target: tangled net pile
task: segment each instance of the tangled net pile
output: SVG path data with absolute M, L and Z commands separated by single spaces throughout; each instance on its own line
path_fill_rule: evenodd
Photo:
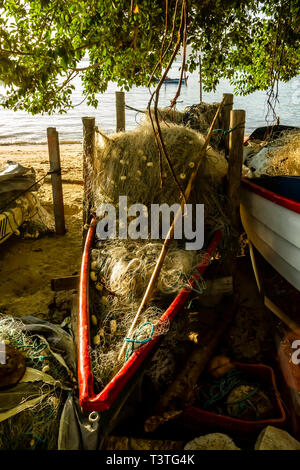
M 59 423 L 60 413 L 64 400 L 62 388 L 42 381 L 36 381 L 29 384 L 32 388 L 32 396 L 25 392 L 22 404 L 32 399 L 40 397 L 41 399 L 28 408 L 14 415 L 10 418 L 0 422 L 0 449 L 57 449 L 57 441 L 59 429 Z M 48 374 L 57 381 L 57 385 L 64 383 L 67 377 L 66 371 L 55 359 L 49 350 L 48 344 L 36 335 L 31 335 L 24 332 L 24 324 L 20 321 L 9 317 L 5 315 L 0 314 L 0 341 L 4 342 L 10 346 L 19 350 L 25 356 L 26 366 L 39 370 L 42 370 L 48 363 L 50 367 Z
M 105 287 L 111 292 L 117 296 L 122 303 L 128 302 L 128 296 L 130 292 L 130 303 L 133 298 L 136 302 L 141 299 L 147 286 L 155 266 L 163 245 L 161 241 L 125 240 L 108 240 L 104 243 L 98 242 L 99 249 L 92 250 L 92 263 L 91 267 L 95 274 L 93 277 L 96 283 L 104 279 Z M 188 276 L 199 263 L 202 257 L 201 252 L 192 251 L 188 251 L 178 247 L 176 241 L 173 241 L 166 256 L 158 281 L 156 293 L 157 298 L 168 295 L 177 293 L 187 282 Z
M 281 133 L 280 137 L 274 140 L 260 141 L 250 141 L 244 151 L 245 159 L 245 164 L 252 170 L 254 178 L 267 175 L 272 176 L 300 176 L 300 130 L 289 130 Z
M 131 325 L 156 264 L 162 247 L 162 241 L 140 240 L 136 241 L 116 240 L 99 241 L 92 252 L 91 269 L 91 279 L 95 282 L 94 307 L 92 318 L 92 333 L 94 346 L 90 351 L 94 375 L 100 385 L 105 386 L 122 364 L 118 363 L 117 359 L 127 333 Z M 166 158 L 160 158 L 151 123 L 148 115 L 143 123 L 132 131 L 118 133 L 109 137 L 100 131 L 102 141 L 98 142 L 96 155 L 91 172 L 93 179 L 90 189 L 90 197 L 91 207 L 98 207 L 102 203 L 112 203 L 116 209 L 119 205 L 119 196 L 127 195 L 127 206 L 134 204 L 143 204 L 151 213 L 151 204 L 161 204 L 166 203 L 170 206 L 181 201 L 181 196 L 178 186 L 171 174 Z M 170 305 L 170 295 L 175 295 L 187 282 L 196 265 L 200 263 L 201 253 L 183 250 L 174 242 L 170 247 L 160 274 L 153 300 L 156 304 L 152 304 L 142 315 L 132 337 L 128 339 L 127 358 L 137 346 L 157 333 L 157 322 L 163 311 L 159 307 Z M 202 134 L 182 125 L 184 113 L 167 110 L 159 110 L 163 141 L 174 171 L 184 190 L 192 173 L 196 168 L 205 139 Z M 227 161 L 222 154 L 208 147 L 198 172 L 194 187 L 188 202 L 205 204 L 205 223 L 207 230 L 223 228 L 225 234 L 228 221 L 224 212 L 223 181 L 227 171 Z M 210 124 L 210 115 L 203 118 L 202 128 L 206 132 Z M 213 107 L 210 111 L 212 116 L 216 113 Z
M 206 134 L 216 113 L 219 103 L 207 103 L 204 102 L 190 106 L 181 111 L 169 107 L 165 108 L 157 108 L 159 122 L 171 123 L 185 126 L 189 128 L 197 131 L 204 135 Z M 218 148 L 221 140 L 222 134 L 218 133 L 213 133 L 211 139 L 211 143 L 214 147 Z M 214 127 L 219 128 L 221 124 L 221 120 L 219 116 Z M 146 116 L 146 122 L 150 122 L 149 112 L 147 109 Z M 153 120 L 154 118 L 154 110 L 151 108 L 151 114 Z
M 165 158 L 162 159 L 162 169 L 163 185 L 161 186 L 159 155 L 151 124 L 146 122 L 132 131 L 119 133 L 103 139 L 103 145 L 97 147 L 97 157 L 94 163 L 94 171 L 93 206 L 97 208 L 101 202 L 109 202 L 118 205 L 120 195 L 126 195 L 128 199 L 128 205 L 139 203 L 145 205 L 149 210 L 151 204 L 159 204 L 166 203 L 170 205 L 180 202 L 180 193 L 178 187 L 170 174 L 169 168 Z M 179 125 L 163 123 L 161 129 L 165 145 L 174 170 L 183 188 L 187 185 L 191 174 L 197 165 L 200 152 L 205 140 L 204 136 L 193 130 Z M 212 213 L 215 218 L 216 206 L 210 202 L 222 191 L 222 181 L 227 172 L 227 163 L 224 156 L 209 147 L 202 161 L 189 202 L 205 203 L 206 220 L 207 224 Z M 218 222 L 222 219 L 222 214 L 217 214 Z
M 92 360 L 94 375 L 101 386 L 105 386 L 113 375 L 113 371 L 118 370 L 122 364 L 117 359 L 125 337 L 134 317 L 151 275 L 162 247 L 162 242 L 158 241 L 109 240 L 105 242 L 98 242 L 98 249 L 92 250 L 91 276 L 100 295 L 106 290 L 108 294 L 101 296 L 100 301 L 95 310 L 98 314 L 94 316 L 96 347 L 90 351 Z M 202 252 L 187 251 L 178 247 L 177 243 L 173 241 L 166 257 L 159 279 L 153 301 L 162 305 L 169 295 L 174 295 L 185 286 L 196 265 L 198 265 L 202 257 Z M 165 334 L 168 330 L 168 324 L 157 323 L 164 310 L 153 304 L 141 314 L 138 324 L 133 335 L 134 341 L 128 341 L 127 357 L 143 342 L 157 334 Z
M 295 131 L 284 132 L 280 138 L 274 141 L 267 154 L 267 174 L 273 176 L 282 176 L 286 175 L 291 176 L 300 176 L 300 130 L 293 130 Z
M 107 303 L 101 305 L 101 315 L 98 317 L 101 327 L 97 328 L 100 338 L 100 345 L 90 349 L 90 353 L 94 376 L 101 387 L 105 387 L 115 374 L 124 364 L 124 360 L 118 361 L 118 355 L 123 345 L 126 334 L 139 305 L 135 302 L 130 305 L 121 305 L 119 302 L 115 303 L 113 298 L 108 298 Z M 169 328 L 169 321 L 157 322 L 163 313 L 163 310 L 154 305 L 150 305 L 142 314 L 135 332 L 132 337 L 133 341 L 128 343 L 126 355 L 126 361 L 134 351 L 143 343 L 145 343 L 157 335 L 166 334 Z

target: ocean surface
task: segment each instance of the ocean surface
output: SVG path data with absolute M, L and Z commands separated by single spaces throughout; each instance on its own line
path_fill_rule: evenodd
M 60 142 L 81 141 L 82 137 L 82 123 L 81 118 L 85 116 L 95 116 L 98 127 L 108 133 L 115 132 L 115 93 L 118 89 L 116 83 L 110 83 L 106 92 L 99 96 L 99 104 L 97 109 L 87 106 L 85 102 L 69 110 L 66 114 L 42 115 L 33 116 L 25 112 L 6 110 L 0 107 L 0 144 L 27 143 L 41 143 L 46 142 L 46 127 L 55 127 L 59 133 Z M 286 124 L 300 126 L 300 76 L 287 83 L 279 83 L 279 102 L 276 108 L 276 113 L 280 118 L 280 124 Z M 234 109 L 246 109 L 246 134 L 250 133 L 257 127 L 266 125 L 265 117 L 267 109 L 265 92 L 256 92 L 247 96 L 234 96 Z M 197 71 L 189 75 L 187 86 L 182 85 L 182 91 L 176 108 L 182 110 L 187 106 L 200 102 L 199 73 Z M 142 110 L 146 108 L 150 96 L 148 88 L 140 87 L 135 87 L 126 93 L 125 101 L 127 105 Z M 221 81 L 215 93 L 203 92 L 203 101 L 208 102 L 220 101 L 223 93 L 233 93 L 233 88 L 225 81 Z M 164 107 L 169 105 L 177 89 L 177 85 L 168 84 L 161 87 L 159 106 Z M 126 130 L 134 129 L 142 118 L 142 114 L 126 109 Z M 73 104 L 76 105 L 82 102 L 83 98 L 79 79 L 74 83 L 76 88 L 73 94 Z M 169 74 L 172 78 L 179 77 L 179 62 L 173 66 Z M 0 94 L 4 91 L 0 87 Z

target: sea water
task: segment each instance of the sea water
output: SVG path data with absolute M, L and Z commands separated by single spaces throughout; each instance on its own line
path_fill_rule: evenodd
M 105 93 L 98 95 L 99 103 L 97 109 L 87 106 L 86 101 L 82 102 L 83 97 L 80 78 L 74 82 L 75 88 L 72 98 L 75 108 L 67 110 L 66 114 L 40 115 L 33 116 L 23 111 L 17 111 L 7 110 L 0 107 L 0 144 L 25 143 L 37 143 L 46 142 L 46 127 L 56 127 L 61 142 L 70 142 L 82 141 L 82 116 L 95 116 L 98 127 L 107 133 L 113 133 L 116 127 L 115 92 L 119 89 L 115 83 L 110 83 Z M 289 125 L 300 126 L 300 76 L 287 83 L 279 83 L 279 102 L 276 107 L 276 113 L 280 118 L 280 123 Z M 267 103 L 266 92 L 259 91 L 247 96 L 234 96 L 234 108 L 246 110 L 246 134 L 250 133 L 257 127 L 266 125 Z M 200 95 L 199 75 L 196 71 L 188 76 L 187 86 L 182 85 L 181 92 L 177 105 L 177 110 L 182 110 L 188 106 L 199 103 Z M 125 100 L 126 104 L 139 110 L 145 110 L 150 97 L 150 90 L 145 87 L 134 87 L 126 93 Z M 223 93 L 233 93 L 233 88 L 227 81 L 223 80 L 218 85 L 216 92 L 203 92 L 203 102 L 220 102 Z M 164 107 L 169 105 L 177 90 L 177 84 L 167 84 L 162 86 L 160 93 L 159 106 Z M 136 127 L 143 117 L 142 113 L 126 109 L 126 129 L 130 130 Z M 178 78 L 180 74 L 180 64 L 176 63 L 168 75 L 173 78 Z

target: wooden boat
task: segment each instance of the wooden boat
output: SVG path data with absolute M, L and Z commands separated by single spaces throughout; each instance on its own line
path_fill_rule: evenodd
M 4 209 L 0 214 L 0 244 L 6 241 L 11 235 L 15 234 L 19 234 L 19 228 L 23 223 L 28 215 L 33 212 L 34 205 L 34 201 L 32 193 L 28 192 L 19 197 L 16 201 Z
M 276 271 L 298 290 L 300 291 L 300 177 L 278 176 L 276 177 L 262 177 L 249 180 L 243 177 L 242 183 L 240 212 L 242 223 L 249 239 L 255 247 Z
M 174 78 L 166 77 L 163 82 L 165 84 L 179 84 L 180 80 L 180 78 Z M 182 77 L 181 83 L 187 85 L 188 76 L 183 78 Z M 160 81 L 158 80 L 160 79 L 156 79 L 156 82 Z
M 161 338 L 159 335 L 155 336 L 149 341 L 134 352 L 123 366 L 100 393 L 95 393 L 94 380 L 90 355 L 90 339 L 89 330 L 90 314 L 89 287 L 90 255 L 94 239 L 97 219 L 93 218 L 88 231 L 82 258 L 79 289 L 78 332 L 78 373 L 79 395 L 80 405 L 84 411 L 96 411 L 106 412 L 110 419 L 114 409 L 126 394 L 128 389 L 133 385 L 147 358 L 155 347 L 157 347 Z M 212 238 L 200 263 L 197 268 L 198 273 L 194 273 L 192 278 L 189 282 L 189 287 L 194 287 L 196 282 L 205 272 L 211 258 L 220 243 L 222 236 L 222 232 L 218 229 Z M 162 323 L 167 320 L 171 322 L 183 307 L 189 298 L 192 292 L 191 288 L 183 288 L 159 320 Z
M 262 141 L 269 137 L 273 139 L 279 138 L 282 133 L 282 132 L 294 130 L 299 128 L 295 126 L 279 125 L 280 124 L 277 125 L 260 127 L 254 130 L 251 135 L 246 138 L 244 142 L 245 143 L 252 140 L 260 140 Z

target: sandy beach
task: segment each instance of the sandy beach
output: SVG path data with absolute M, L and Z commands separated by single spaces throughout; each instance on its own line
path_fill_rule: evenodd
M 49 284 L 52 278 L 78 274 L 80 267 L 82 241 L 81 237 L 82 223 L 82 196 L 83 192 L 82 179 L 82 148 L 80 144 L 61 144 L 60 148 L 65 212 L 65 217 L 67 232 L 65 236 L 47 235 L 35 240 L 27 240 L 14 236 L 0 246 L 0 270 L 1 274 L 0 293 L 0 312 L 17 317 L 28 315 L 33 315 L 50 319 L 55 322 L 60 322 L 70 309 L 70 294 L 53 293 Z M 37 180 L 49 171 L 48 145 L 29 145 L 6 145 L 0 146 L 0 169 L 4 168 L 7 161 L 15 161 L 27 167 L 33 167 L 36 172 Z M 53 214 L 52 191 L 49 177 L 37 192 L 42 204 L 50 214 Z

